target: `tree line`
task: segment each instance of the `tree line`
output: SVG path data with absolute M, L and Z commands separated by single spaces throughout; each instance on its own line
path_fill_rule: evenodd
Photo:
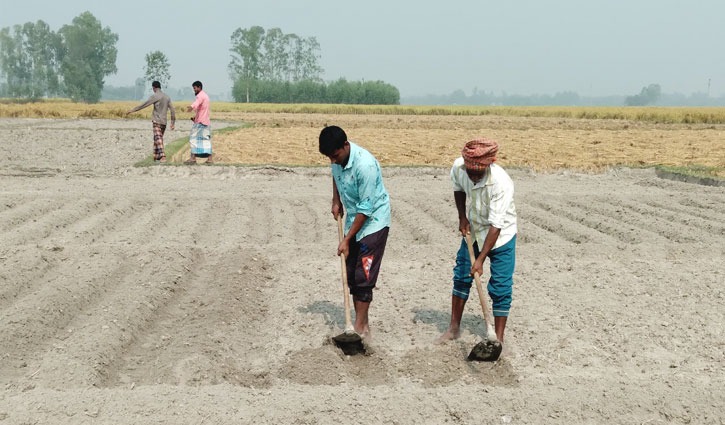
M 42 20 L 0 29 L 0 96 L 33 100 L 49 97 L 67 97 L 76 102 L 96 103 L 103 97 L 121 100 L 137 100 L 147 89 L 147 82 L 159 80 L 164 88 L 171 77 L 169 60 L 162 51 L 149 52 L 145 57 L 144 78 L 137 78 L 133 86 L 104 89 L 104 78 L 117 72 L 116 63 L 118 35 L 102 25 L 90 12 L 84 12 L 55 32 Z M 397 88 L 382 81 L 348 81 L 343 78 L 330 82 L 322 81 L 323 69 L 320 65 L 320 45 L 314 37 L 301 37 L 295 34 L 286 34 L 278 28 L 266 30 L 258 25 L 245 29 L 239 28 L 231 34 L 231 59 L 228 69 L 233 82 L 232 95 L 236 102 L 298 103 L 399 104 L 401 99 Z M 563 92 L 553 95 L 496 95 L 475 90 L 469 97 L 460 89 L 448 95 L 413 97 L 406 99 L 406 103 L 428 104 L 515 105 L 614 105 L 639 106 L 665 104 L 721 106 L 725 100 L 700 93 L 687 97 L 680 95 L 662 95 L 660 84 L 649 84 L 634 96 L 580 97 L 576 92 Z M 193 97 L 187 88 L 183 95 Z
M 714 97 L 705 92 L 697 92 L 687 95 L 680 93 L 663 93 L 660 85 L 652 83 L 642 88 L 639 94 L 628 96 L 623 95 L 585 96 L 572 91 L 559 92 L 552 95 L 548 94 L 535 94 L 531 95 L 509 94 L 505 92 L 497 94 L 492 91 L 482 91 L 474 88 L 470 94 L 466 94 L 463 90 L 456 90 L 448 94 L 417 96 L 411 96 L 400 99 L 402 104 L 411 105 L 467 105 L 516 106 L 675 106 L 697 107 L 714 106 L 725 106 L 725 96 Z
M 51 97 L 67 97 L 76 102 L 96 103 L 104 96 L 137 99 L 145 82 L 159 80 L 164 87 L 171 78 L 169 59 L 159 50 L 146 53 L 143 79 L 137 78 L 133 86 L 104 90 L 104 78 L 117 72 L 116 64 L 118 35 L 102 25 L 90 12 L 84 12 L 55 32 L 42 20 L 0 29 L 0 96 L 33 100 Z M 231 59 L 228 69 L 233 82 L 232 94 L 236 102 L 384 104 L 400 104 L 400 95 L 397 88 L 382 81 L 348 81 L 343 78 L 328 83 L 322 80 L 323 69 L 320 65 L 320 43 L 313 37 L 301 37 L 295 34 L 285 34 L 280 28 L 264 29 L 258 25 L 245 29 L 239 28 L 231 34 Z
M 327 83 L 321 81 L 303 80 L 295 82 L 285 81 L 255 80 L 247 81 L 240 79 L 234 84 L 232 95 L 236 102 L 275 103 L 317 103 L 340 104 L 375 104 L 380 105 L 400 103 L 400 95 L 397 88 L 382 81 L 350 81 L 343 78 L 333 82 Z
M 3 28 L 0 32 L 0 96 L 33 100 L 50 97 L 67 97 L 77 102 L 97 103 L 104 95 L 108 97 L 109 91 L 104 89 L 104 78 L 117 71 L 116 64 L 118 35 L 102 25 L 91 13 L 85 11 L 55 33 L 43 20 Z M 146 92 L 146 82 L 157 80 L 164 85 L 170 80 L 169 61 L 162 51 L 153 51 L 145 55 L 144 79 L 138 78 L 130 91 L 130 96 L 126 93 L 109 93 L 113 96 L 119 95 L 122 100 L 136 100 Z
M 116 72 L 117 41 L 119 36 L 104 26 L 89 12 L 85 12 L 74 18 L 71 24 L 65 25 L 56 32 L 52 31 L 46 22 L 41 20 L 0 30 L 0 95 L 6 97 L 24 98 L 33 100 L 45 97 L 66 96 L 73 100 L 93 103 L 99 101 L 105 77 Z
M 286 34 L 278 28 L 266 30 L 260 26 L 254 26 L 245 29 L 239 28 L 231 35 L 231 61 L 228 67 L 233 84 L 232 95 L 236 102 L 277 103 L 337 103 L 360 104 L 400 104 L 400 95 L 397 88 L 381 81 L 348 81 L 342 78 L 328 84 L 322 80 L 323 68 L 319 65 L 320 53 L 320 46 L 315 37 L 301 37 L 295 34 Z

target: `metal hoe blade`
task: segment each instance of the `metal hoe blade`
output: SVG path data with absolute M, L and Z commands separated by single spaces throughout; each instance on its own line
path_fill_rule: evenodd
M 332 339 L 336 346 L 342 350 L 345 355 L 350 355 L 365 354 L 365 348 L 361 338 L 359 334 L 355 333 L 350 333 L 346 332 L 339 335 L 332 338 Z
M 485 340 L 480 342 L 473 348 L 468 357 L 468 361 L 496 361 L 500 356 L 503 348 L 501 343 L 498 341 Z

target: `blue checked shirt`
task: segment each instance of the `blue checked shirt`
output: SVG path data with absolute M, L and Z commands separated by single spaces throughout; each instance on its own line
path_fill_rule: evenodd
M 349 231 L 355 217 L 359 213 L 368 217 L 360 230 L 355 236 L 357 241 L 386 227 L 390 227 L 391 217 L 391 212 L 389 196 L 383 184 L 381 169 L 379 163 L 371 153 L 354 143 L 350 142 L 350 157 L 344 168 L 338 164 L 331 164 L 332 176 L 335 182 L 343 205 L 346 211 L 345 232 Z

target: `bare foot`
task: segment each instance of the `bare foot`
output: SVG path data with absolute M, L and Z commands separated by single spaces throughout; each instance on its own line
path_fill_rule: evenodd
M 448 329 L 448 330 L 439 336 L 434 342 L 436 344 L 442 344 L 448 341 L 454 340 L 460 338 L 460 331 L 459 329 L 453 330 L 455 329 Z
M 359 330 L 355 328 L 355 332 L 358 333 L 363 340 L 368 340 L 372 338 L 372 335 L 368 326 Z

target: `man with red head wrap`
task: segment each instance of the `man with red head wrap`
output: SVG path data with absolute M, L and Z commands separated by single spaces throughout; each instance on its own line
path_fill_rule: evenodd
M 496 155 L 498 151 L 498 142 L 488 139 L 483 138 L 473 140 L 467 143 L 462 150 L 462 156 L 466 170 L 473 171 L 485 171 L 490 165 L 496 161 Z
M 454 194 L 459 220 L 459 229 L 463 237 L 454 267 L 451 322 L 448 330 L 438 338 L 438 342 L 460 338 L 460 325 L 463 311 L 473 280 L 472 276 L 476 271 L 482 276 L 484 260 L 489 257 L 491 275 L 487 287 L 489 296 L 492 300 L 495 330 L 497 338 L 503 344 L 505 327 L 511 304 L 517 228 L 517 217 L 514 202 L 514 184 L 504 169 L 495 163 L 499 147 L 498 142 L 485 138 L 481 138 L 466 143 L 459 158 L 454 162 L 451 172 Z M 471 265 L 465 236 L 470 232 L 474 245 L 475 262 Z

